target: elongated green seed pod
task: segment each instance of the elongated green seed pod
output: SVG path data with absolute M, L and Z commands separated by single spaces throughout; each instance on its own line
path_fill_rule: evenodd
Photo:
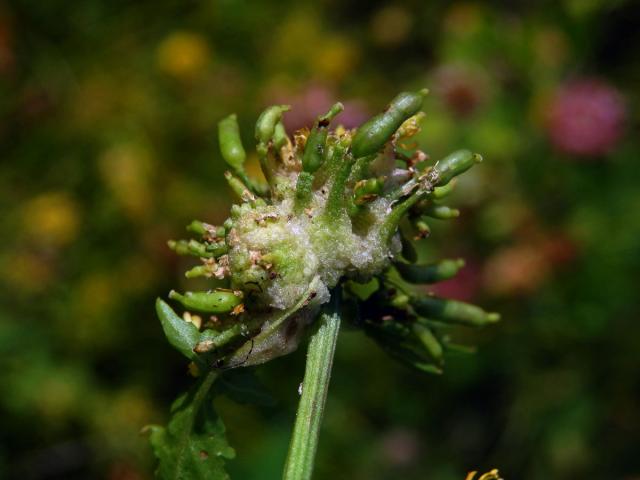
M 459 175 L 470 169 L 473 165 L 482 161 L 482 156 L 474 153 L 468 150 L 459 150 L 454 152 L 443 159 L 439 160 L 434 167 L 434 170 L 437 174 L 437 179 L 434 185 L 442 186 L 448 184 L 454 177 Z
M 180 302 L 185 308 L 205 313 L 220 314 L 231 312 L 233 308 L 242 303 L 242 297 L 237 295 L 233 291 L 225 290 L 214 290 L 207 292 L 187 292 L 183 295 L 173 290 L 169 294 L 169 298 Z
M 318 117 L 307 139 L 302 158 L 302 167 L 305 172 L 314 173 L 322 164 L 324 160 L 324 149 L 330 121 L 342 111 L 345 107 L 339 102 L 332 106 L 330 110 L 325 114 Z
M 445 259 L 434 263 L 418 265 L 399 262 L 395 263 L 395 267 L 403 279 L 412 283 L 433 283 L 449 279 L 455 276 L 465 263 L 463 259 Z
M 406 120 L 417 113 L 422 105 L 423 99 L 428 91 L 424 89 L 416 93 L 410 92 L 405 92 L 401 93 L 393 99 L 385 111 L 375 116 L 358 128 L 352 143 L 352 152 L 355 158 L 363 157 L 378 152 L 402 124 Z
M 477 306 L 459 301 L 441 298 L 433 296 L 413 297 L 410 303 L 418 314 L 429 318 L 462 325 L 478 327 L 497 322 L 500 317 L 498 313 L 489 313 Z
M 232 114 L 222 120 L 218 124 L 218 130 L 220 150 L 224 160 L 236 171 L 241 171 L 246 158 L 246 154 L 240 136 L 238 123 L 236 114 Z
M 441 362 L 443 357 L 443 348 L 442 346 L 430 328 L 419 323 L 412 323 L 412 331 L 420 341 L 430 355 L 435 361 Z

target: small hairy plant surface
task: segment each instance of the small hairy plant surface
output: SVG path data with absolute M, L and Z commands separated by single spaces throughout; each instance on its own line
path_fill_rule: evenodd
M 281 118 L 290 107 L 283 105 L 269 107 L 260 115 L 255 128 L 256 149 L 267 185 L 249 178 L 244 169 L 245 155 L 235 114 L 218 123 L 221 154 L 231 169 L 224 176 L 241 201 L 232 207 L 228 220 L 218 227 L 196 220 L 187 227 L 198 239 L 171 241 L 168 245 L 179 254 L 196 256 L 203 262 L 186 273 L 187 277 L 209 277 L 217 287 L 207 291 L 179 293 L 173 290 L 168 297 L 185 307 L 181 318 L 160 298 L 156 307 L 168 340 L 192 362 L 191 372 L 206 379 L 230 369 L 263 363 L 294 350 L 325 304 L 337 300 L 344 317 L 373 338 L 395 358 L 422 371 L 440 373 L 446 350 L 457 348 L 449 343 L 445 328 L 449 323 L 478 327 L 498 320 L 498 315 L 466 303 L 415 293 L 410 283 L 433 283 L 453 277 L 464 264 L 461 259 L 446 259 L 430 264 L 417 264 L 412 242 L 429 236 L 428 218 L 449 219 L 460 213 L 441 202 L 453 190 L 454 178 L 482 160 L 480 155 L 462 149 L 434 163 L 411 140 L 419 130 L 423 115 L 420 110 L 426 90 L 398 94 L 384 111 L 353 131 L 341 127 L 337 117 L 344 107 L 338 102 L 311 126 L 287 135 Z M 207 447 L 207 435 L 185 435 L 183 444 L 171 440 L 172 428 L 151 427 L 152 441 L 164 469 L 194 468 L 205 460 L 212 465 L 222 464 L 220 457 L 230 458 L 234 451 L 219 438 L 225 431 L 218 417 L 209 415 L 215 442 Z M 175 407 L 174 430 L 201 428 L 204 424 L 186 419 L 190 397 L 181 397 Z M 203 401 L 195 392 L 191 398 Z

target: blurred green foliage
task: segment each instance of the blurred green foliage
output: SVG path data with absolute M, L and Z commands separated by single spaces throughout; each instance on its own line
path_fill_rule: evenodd
M 463 146 L 483 153 L 487 161 L 460 182 L 453 202 L 464 211 L 460 221 L 433 225 L 433 237 L 423 242 L 422 257 L 465 256 L 468 262 L 460 277 L 442 286 L 452 297 L 474 300 L 503 314 L 501 325 L 459 341 L 479 344 L 475 356 L 450 356 L 443 377 L 422 376 L 390 361 L 367 338 L 346 331 L 340 338 L 318 461 L 317 478 L 387 479 L 404 478 L 463 479 L 468 471 L 498 467 L 506 479 L 640 478 L 640 409 L 640 335 L 637 279 L 640 272 L 640 143 L 638 139 L 640 9 L 635 2 L 582 0 L 498 3 L 422 2 L 315 2 L 224 0 L 203 2 L 160 0 L 153 2 L 110 1 L 58 2 L 15 0 L 0 7 L 0 269 L 0 477 L 30 479 L 148 479 L 153 469 L 150 448 L 138 430 L 147 423 L 165 423 L 172 398 L 190 383 L 183 360 L 166 343 L 154 313 L 154 297 L 165 294 L 189 261 L 175 257 L 166 245 L 193 217 L 221 223 L 231 202 L 215 140 L 216 122 L 230 112 L 238 113 L 244 138 L 251 138 L 252 122 L 267 103 L 290 101 L 289 128 L 299 128 L 337 99 L 346 101 L 345 121 L 356 125 L 400 90 L 428 86 L 427 117 L 420 141 L 432 158 Z M 278 402 L 276 406 L 253 407 L 217 399 L 238 459 L 228 463 L 233 479 L 280 478 L 305 360 L 301 351 L 257 371 Z M 577 98 L 580 141 L 598 140 L 606 153 L 576 154 L 557 144 L 577 131 L 561 129 L 576 118 L 548 122 L 548 114 L 571 93 L 570 81 L 595 78 L 623 100 L 624 112 L 605 100 Z M 192 289 L 197 281 L 179 280 Z

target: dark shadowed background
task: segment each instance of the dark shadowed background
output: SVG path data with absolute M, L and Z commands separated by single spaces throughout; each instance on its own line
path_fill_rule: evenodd
M 285 101 L 294 107 L 285 119 L 290 130 L 303 126 L 337 99 L 348 105 L 341 122 L 355 127 L 402 89 L 431 88 L 420 144 L 434 159 L 463 146 L 482 153 L 486 161 L 463 177 L 451 202 L 463 212 L 458 222 L 434 223 L 432 238 L 423 241 L 422 257 L 464 256 L 468 263 L 460 276 L 437 290 L 502 312 L 503 322 L 489 329 L 457 335 L 460 342 L 479 346 L 475 355 L 449 357 L 444 376 L 426 376 L 394 363 L 360 333 L 346 332 L 340 337 L 315 478 L 464 480 L 468 470 L 498 468 L 507 480 L 556 479 L 640 480 L 640 306 L 640 143 L 638 139 L 640 87 L 640 4 L 630 1 L 580 0 L 474 3 L 408 0 L 390 3 L 324 0 L 305 7 L 304 2 L 255 0 L 181 1 L 87 0 L 80 2 L 9 0 L 0 10 L 0 478 L 133 480 L 151 478 L 154 462 L 140 427 L 165 421 L 171 401 L 190 382 L 183 359 L 167 345 L 153 309 L 154 298 L 174 287 L 193 287 L 181 274 L 189 262 L 171 253 L 165 241 L 183 235 L 185 224 L 195 217 L 217 224 L 225 219 L 232 198 L 222 178 L 224 167 L 217 148 L 216 121 L 236 111 L 248 147 L 253 123 L 263 106 Z M 221 398 L 218 405 L 238 456 L 228 467 L 236 480 L 280 478 L 304 364 L 303 350 L 257 370 L 279 403 L 274 407 L 245 406 Z

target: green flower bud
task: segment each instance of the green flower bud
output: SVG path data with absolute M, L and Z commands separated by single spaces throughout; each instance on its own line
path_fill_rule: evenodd
M 445 220 L 449 219 L 456 218 L 460 215 L 460 211 L 458 209 L 454 209 L 444 205 L 440 205 L 430 204 L 421 212 L 425 215 L 433 218 Z
M 469 326 L 479 327 L 499 321 L 500 317 L 498 313 L 488 313 L 479 307 L 464 302 L 430 296 L 424 297 L 413 297 L 411 304 L 417 313 L 425 317 L 432 319 Z
M 385 111 L 370 120 L 358 128 L 351 147 L 354 158 L 358 158 L 370 155 L 379 151 L 403 123 L 407 119 L 416 114 L 421 107 L 424 97 L 429 91 L 425 89 L 416 93 L 408 92 L 403 92 L 393 99 Z
M 459 150 L 449 155 L 443 159 L 437 162 L 433 169 L 433 175 L 437 178 L 436 185 L 441 186 L 448 184 L 454 177 L 459 175 L 470 169 L 473 165 L 482 161 L 482 156 L 474 153 L 468 150 Z
M 466 263 L 461 259 L 446 259 L 434 263 L 423 265 L 416 265 L 399 262 L 393 264 L 404 280 L 414 283 L 434 283 L 453 278 L 464 265 Z
M 412 331 L 420 341 L 430 355 L 439 363 L 442 361 L 443 355 L 443 347 L 429 327 L 415 322 L 412 326 Z
M 290 110 L 290 106 L 286 105 L 270 106 L 263 111 L 257 121 L 255 129 L 255 136 L 259 147 L 262 146 L 266 149 L 266 146 L 271 140 L 274 135 L 277 125 L 280 121 L 284 112 Z M 266 154 L 266 150 L 264 150 L 264 154 Z
M 233 114 L 218 122 L 219 143 L 221 152 L 224 160 L 236 171 L 242 171 L 244 163 L 246 159 L 246 154 L 240 137 L 236 114 Z

